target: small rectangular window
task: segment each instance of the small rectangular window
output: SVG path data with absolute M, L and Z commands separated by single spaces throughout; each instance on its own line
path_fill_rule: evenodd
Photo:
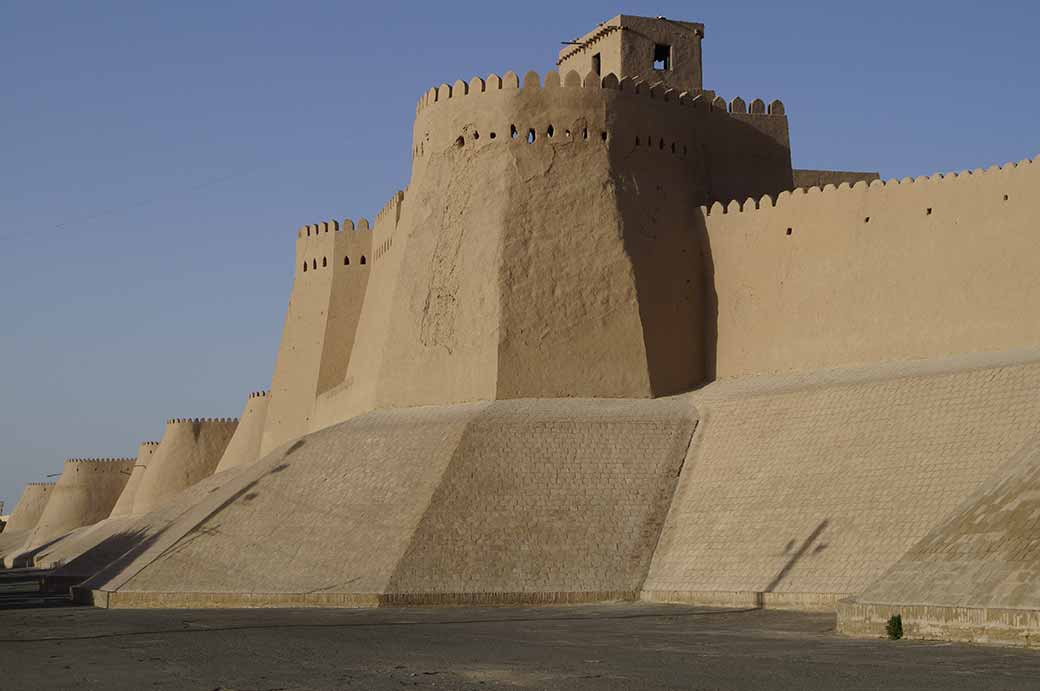
M 592 68 L 593 72 L 597 75 L 601 75 L 601 53 L 597 53 L 592 56 Z
M 653 70 L 665 71 L 671 69 L 671 46 L 666 44 L 655 44 L 654 51 Z

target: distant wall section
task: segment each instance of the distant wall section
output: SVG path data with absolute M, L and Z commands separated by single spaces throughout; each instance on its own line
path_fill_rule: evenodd
M 28 548 L 36 548 L 77 528 L 90 525 L 108 517 L 130 477 L 135 460 L 130 458 L 114 459 L 70 459 L 65 462 L 62 473 L 53 489 L 42 514 L 27 544 Z
M 44 510 L 56 483 L 29 483 L 25 487 L 21 496 L 4 530 L 7 534 L 31 529 L 35 527 Z
M 134 500 L 147 468 L 149 461 L 159 447 L 159 442 L 144 442 L 139 445 L 138 453 L 131 474 L 127 483 L 111 513 L 113 517 L 129 515 L 133 513 Z

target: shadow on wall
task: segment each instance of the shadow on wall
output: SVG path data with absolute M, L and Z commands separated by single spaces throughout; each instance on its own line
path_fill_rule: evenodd
M 827 548 L 829 544 L 822 542 L 813 546 L 829 525 L 829 519 L 824 519 L 809 535 L 792 555 L 770 583 L 766 587 L 763 591 L 756 593 L 756 607 L 761 608 L 765 606 L 765 594 L 773 592 L 781 584 L 798 562 L 802 560 L 807 554 L 811 556 L 818 554 Z M 785 554 L 793 549 L 797 543 L 792 539 L 785 548 Z

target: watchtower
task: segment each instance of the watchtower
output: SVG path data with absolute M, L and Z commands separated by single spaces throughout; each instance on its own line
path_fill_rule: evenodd
M 646 17 L 619 15 L 601 24 L 593 31 L 564 45 L 558 54 L 557 65 L 561 75 L 572 69 L 583 75 L 593 72 L 600 75 L 614 74 L 620 77 L 638 77 L 652 83 L 661 82 L 677 91 L 697 93 L 703 90 L 702 56 L 701 43 L 704 36 L 704 25 L 700 23 L 682 22 L 661 17 Z

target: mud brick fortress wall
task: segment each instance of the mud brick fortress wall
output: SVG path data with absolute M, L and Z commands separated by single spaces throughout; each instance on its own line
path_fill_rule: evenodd
M 621 15 L 561 48 L 557 72 L 490 75 L 433 87 L 419 98 L 410 142 L 411 179 L 373 218 L 308 224 L 295 231 L 294 279 L 270 391 L 248 397 L 241 420 L 171 420 L 159 445 L 146 445 L 102 491 L 112 518 L 45 551 L 84 578 L 79 597 L 106 606 L 368 605 L 479 602 L 564 602 L 632 598 L 731 605 L 840 609 L 846 631 L 873 631 L 893 608 L 917 606 L 907 631 L 966 637 L 1013 629 L 1015 643 L 1040 629 L 1040 552 L 1033 537 L 1040 425 L 1040 280 L 1040 161 L 884 183 L 871 173 L 792 169 L 787 109 L 776 99 L 723 98 L 703 85 L 701 24 Z M 52 536 L 109 516 L 86 506 L 59 520 L 68 474 L 56 485 L 40 519 Z

